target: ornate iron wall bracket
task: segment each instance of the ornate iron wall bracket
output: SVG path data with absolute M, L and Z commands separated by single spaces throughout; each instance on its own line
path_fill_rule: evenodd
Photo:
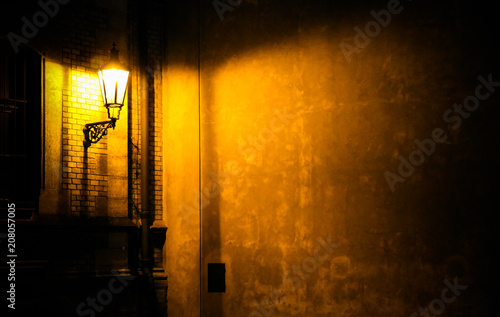
M 107 130 L 110 128 L 115 128 L 115 124 L 116 120 L 112 119 L 113 120 L 92 123 L 86 124 L 83 132 L 85 137 L 85 141 L 83 143 L 86 148 L 90 146 L 93 143 L 97 143 L 103 136 L 107 135 Z

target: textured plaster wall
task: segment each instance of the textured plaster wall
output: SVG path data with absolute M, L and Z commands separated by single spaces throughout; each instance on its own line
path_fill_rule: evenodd
M 360 5 L 322 1 L 245 1 L 224 13 L 222 22 L 211 2 L 201 2 L 201 35 L 197 43 L 197 10 L 191 4 L 171 6 L 169 15 L 167 84 L 165 164 L 169 229 L 167 236 L 167 269 L 169 273 L 169 316 L 198 316 L 200 307 L 204 316 L 409 316 L 441 296 L 445 279 L 469 286 L 454 300 L 443 305 L 442 316 L 490 316 L 495 291 L 490 281 L 498 276 L 492 272 L 497 259 L 489 250 L 495 243 L 491 210 L 486 207 L 495 191 L 497 133 L 494 128 L 498 101 L 494 91 L 456 129 L 455 122 L 444 122 L 443 113 L 475 92 L 481 76 L 500 80 L 491 28 L 483 7 L 453 1 L 437 5 L 427 1 L 399 4 L 402 9 L 382 31 L 347 61 L 339 44 L 354 45 L 355 27 L 363 29 L 366 23 L 374 20 L 369 11 L 387 9 L 387 2 L 377 1 Z M 417 147 L 415 140 L 429 139 L 436 128 L 442 129 L 444 143 L 436 144 L 434 152 L 391 189 L 383 174 L 388 171 L 397 175 L 401 157 L 407 159 Z M 226 294 L 207 293 L 207 263 L 226 263 Z M 198 105 L 200 109 L 201 175 L 198 171 Z M 198 174 L 201 178 L 201 224 L 198 212 Z M 436 303 L 431 312 L 442 310 Z M 200 51 L 198 82 L 198 43 Z
M 200 295 L 199 288 L 200 274 L 199 257 L 200 237 L 197 192 L 199 185 L 199 167 L 198 163 L 199 145 L 198 119 L 199 99 L 197 44 L 197 20 L 196 1 L 171 3 L 166 12 L 166 46 L 165 59 L 168 63 L 162 67 L 164 83 L 163 87 L 164 141 L 164 201 L 168 227 L 165 244 L 166 268 L 168 275 L 168 316 L 183 316 L 190 317 L 199 316 Z

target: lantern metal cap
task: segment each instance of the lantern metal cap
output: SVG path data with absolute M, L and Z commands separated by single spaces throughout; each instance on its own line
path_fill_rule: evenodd
M 116 43 L 114 42 L 113 41 L 112 48 L 108 51 L 109 55 L 109 60 L 105 63 L 101 65 L 100 70 L 111 69 L 119 69 L 128 71 L 128 68 L 123 65 L 119 60 L 119 51 L 116 47 Z

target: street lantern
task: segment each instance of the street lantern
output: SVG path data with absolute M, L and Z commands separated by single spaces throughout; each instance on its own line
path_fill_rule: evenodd
M 113 43 L 113 47 L 110 51 L 110 58 L 108 62 L 101 67 L 98 73 L 104 104 L 108 111 L 108 118 L 112 120 L 118 120 L 121 108 L 124 102 L 126 90 L 128 82 L 129 72 L 124 66 L 120 64 L 118 56 L 119 51 L 116 48 L 116 44 Z
M 119 52 L 116 48 L 116 44 L 114 43 L 110 52 L 110 58 L 107 63 L 101 66 L 98 73 L 102 96 L 108 115 L 109 121 L 105 121 L 86 124 L 83 130 L 85 138 L 84 145 L 85 147 L 89 147 L 92 143 L 97 143 L 101 138 L 107 134 L 108 128 L 115 128 L 115 122 L 119 119 L 120 111 L 124 103 L 129 76 L 129 72 L 119 61 L 118 54 Z

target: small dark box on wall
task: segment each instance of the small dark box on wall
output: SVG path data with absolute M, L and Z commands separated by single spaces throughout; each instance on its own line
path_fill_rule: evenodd
M 225 278 L 225 274 L 226 270 L 225 267 L 225 263 L 208 263 L 208 292 L 217 292 L 222 293 L 226 291 Z

